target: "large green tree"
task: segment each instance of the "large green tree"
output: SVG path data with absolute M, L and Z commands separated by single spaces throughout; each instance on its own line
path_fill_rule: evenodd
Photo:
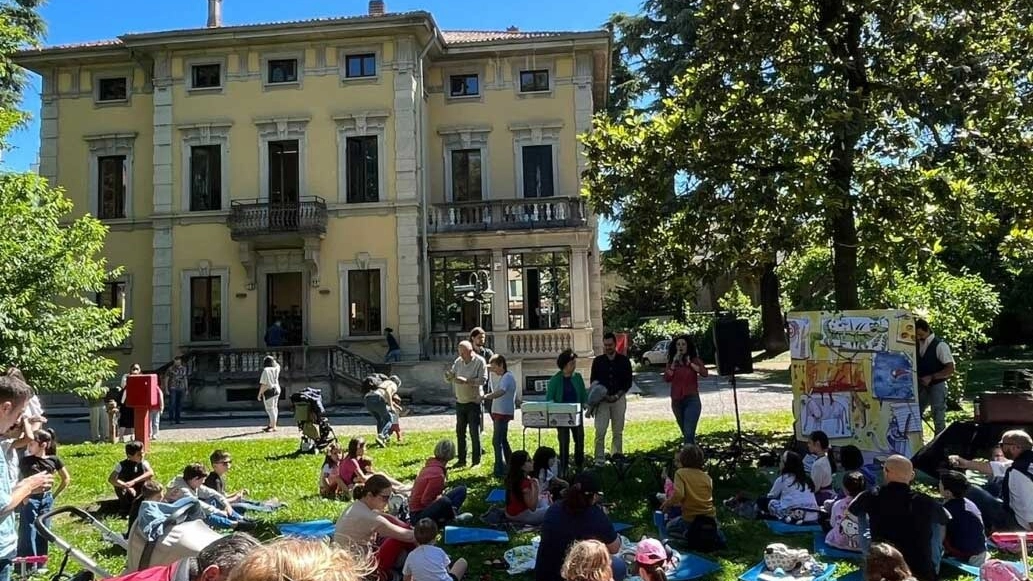
M 104 261 L 97 258 L 103 249 L 106 227 L 90 216 L 72 219 L 72 204 L 60 190 L 51 189 L 45 180 L 34 174 L 0 174 L 0 369 L 17 365 L 36 388 L 53 391 L 69 391 L 89 396 L 98 382 L 114 376 L 115 362 L 97 354 L 101 350 L 119 345 L 130 335 L 131 322 L 121 320 L 121 309 L 100 308 L 92 299 L 116 270 L 108 271 Z M 37 44 L 45 28 L 38 11 L 43 0 L 0 0 L 0 147 L 4 146 L 11 130 L 24 123 L 28 116 L 17 109 L 28 76 L 12 62 L 13 52 Z
M 1009 217 L 1021 229 L 1031 210 L 1030 184 L 1026 174 L 1033 160 L 1033 3 L 1007 0 L 690 0 L 667 12 L 667 36 L 679 40 L 681 77 L 672 87 L 658 87 L 662 98 L 650 112 L 598 117 L 595 131 L 584 139 L 590 160 L 585 191 L 596 212 L 620 214 L 623 226 L 635 231 L 641 251 L 677 255 L 683 266 L 706 273 L 750 267 L 773 275 L 775 260 L 815 242 L 832 247 L 834 297 L 837 308 L 859 308 L 858 279 L 865 269 L 903 264 L 917 271 L 932 263 L 943 244 L 976 240 L 997 217 L 985 208 L 988 199 L 1010 207 Z M 673 168 L 683 178 L 672 201 L 663 187 Z M 641 216 L 641 224 L 629 223 L 628 216 Z M 662 208 L 650 215 L 641 208 Z M 671 37 L 671 25 L 683 31 Z

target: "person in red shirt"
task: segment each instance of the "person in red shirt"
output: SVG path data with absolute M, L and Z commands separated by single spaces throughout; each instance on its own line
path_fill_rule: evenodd
M 506 515 L 509 520 L 524 524 L 539 525 L 544 521 L 545 513 L 549 506 L 549 502 L 542 502 L 541 497 L 540 485 L 537 479 L 532 477 L 533 465 L 530 455 L 524 450 L 514 451 L 511 457 L 505 482 L 506 498 Z
M 429 518 L 441 527 L 454 520 L 464 521 L 472 518 L 472 513 L 458 513 L 465 499 L 467 491 L 465 486 L 458 486 L 445 493 L 445 487 L 447 476 L 447 464 L 456 457 L 455 443 L 448 440 L 441 440 L 435 445 L 433 457 L 428 460 L 417 476 L 412 488 L 409 501 L 410 523 L 416 523 L 423 518 Z
M 706 366 L 699 357 L 694 343 L 686 334 L 672 341 L 668 357 L 668 362 L 663 375 L 665 381 L 671 384 L 671 407 L 686 444 L 695 444 L 696 430 L 702 409 L 699 391 L 699 377 L 706 377 L 708 373 Z

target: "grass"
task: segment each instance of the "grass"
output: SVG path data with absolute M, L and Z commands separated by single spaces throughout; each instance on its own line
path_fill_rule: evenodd
M 265 539 L 277 536 L 277 523 L 323 519 L 336 520 L 348 503 L 321 499 L 316 493 L 316 479 L 323 456 L 292 456 L 298 442 L 292 439 L 236 442 L 222 445 L 234 455 L 234 467 L 227 477 L 229 489 L 247 487 L 255 499 L 278 498 L 289 506 L 274 513 L 260 515 L 259 537 Z M 73 476 L 73 483 L 56 504 L 61 506 L 69 504 L 95 510 L 99 500 L 114 497 L 106 481 L 113 465 L 124 457 L 120 446 L 86 444 L 61 447 L 60 453 Z M 657 535 L 651 524 L 655 494 L 661 490 L 652 471 L 638 463 L 621 483 L 615 469 L 609 466 L 601 470 L 607 501 L 615 503 L 610 516 L 615 521 L 631 523 L 636 526 L 626 534 L 630 539 Z M 764 546 L 775 540 L 763 523 L 736 519 L 722 513 L 722 524 L 732 548 L 716 555 L 725 567 L 719 577 L 732 580 L 759 560 Z M 406 443 L 372 451 L 376 468 L 404 481 L 412 481 L 438 439 L 455 437 L 451 432 L 408 433 Z M 124 567 L 124 554 L 105 543 L 93 529 L 70 519 L 53 523 L 56 532 L 114 574 Z M 626 450 L 672 456 L 678 445 L 673 421 L 633 422 L 626 429 L 623 442 Z M 148 458 L 163 483 L 172 479 L 181 467 L 191 462 L 205 461 L 217 443 L 154 443 Z M 490 450 L 481 466 L 475 468 L 449 472 L 450 485 L 464 484 L 471 490 L 464 509 L 480 516 L 489 508 L 484 499 L 499 483 L 491 477 Z M 767 491 L 768 481 L 755 469 L 740 469 L 731 473 L 714 467 L 716 498 L 720 500 L 741 491 L 757 494 Z M 782 446 L 791 433 L 792 416 L 788 413 L 743 416 L 752 438 L 773 446 Z M 701 445 L 716 449 L 726 448 L 734 432 L 734 418 L 704 418 L 701 422 Z M 471 562 L 474 579 L 487 572 L 481 563 L 487 558 L 499 558 L 506 547 L 477 545 L 445 548 L 453 558 L 463 556 Z M 125 521 L 106 515 L 101 520 L 117 532 L 125 531 Z M 810 548 L 811 539 L 808 535 L 781 540 L 793 545 Z M 512 535 L 510 546 L 528 544 L 535 533 Z M 542 444 L 557 447 L 554 431 L 542 430 Z M 537 432 L 527 431 L 527 447 L 532 450 L 537 446 Z M 510 439 L 516 449 L 522 445 L 519 430 L 511 430 Z M 591 450 L 594 433 L 590 426 L 586 431 L 586 448 Z
M 1033 368 L 1033 353 L 1026 351 L 1005 351 L 992 353 L 962 363 L 962 368 L 966 376 L 965 390 L 966 397 L 970 399 L 981 393 L 1000 389 L 1004 371 L 1009 370 L 1028 369 Z
M 277 536 L 276 523 L 322 519 L 336 520 L 348 503 L 320 499 L 316 493 L 316 480 L 323 456 L 292 456 L 297 440 L 242 441 L 221 445 L 233 454 L 234 466 L 227 479 L 230 490 L 247 487 L 257 499 L 276 497 L 289 505 L 275 513 L 260 515 L 259 537 L 266 540 Z M 623 534 L 635 541 L 644 535 L 657 536 L 652 524 L 652 512 L 656 507 L 655 494 L 661 490 L 653 471 L 638 463 L 621 483 L 612 465 L 601 470 L 607 502 L 615 503 L 610 513 L 612 521 L 632 523 L 635 528 Z M 730 581 L 761 560 L 764 547 L 773 541 L 812 550 L 811 535 L 774 536 L 762 522 L 738 519 L 719 506 L 719 521 L 727 536 L 729 548 L 713 555 L 724 567 L 711 578 Z M 105 481 L 113 465 L 123 457 L 119 446 L 88 444 L 62 447 L 60 454 L 68 465 L 75 482 L 57 504 L 96 507 L 98 500 L 114 497 Z M 376 468 L 404 481 L 412 481 L 438 439 L 455 437 L 451 432 L 409 433 L 405 444 L 372 450 Z M 662 454 L 664 458 L 671 457 L 678 446 L 676 429 L 672 421 L 633 422 L 625 428 L 624 449 L 639 453 Z M 148 458 L 162 482 L 167 482 L 186 463 L 206 460 L 216 443 L 155 443 Z M 103 542 L 92 529 L 70 519 L 54 525 L 58 534 L 95 559 L 110 572 L 119 573 L 124 565 L 124 555 Z M 741 492 L 756 496 L 767 491 L 769 484 L 763 473 L 751 467 L 725 468 L 712 461 L 709 471 L 714 480 L 716 502 Z M 792 416 L 787 412 L 743 416 L 743 426 L 754 441 L 780 450 L 791 436 Z M 480 516 L 489 508 L 484 499 L 498 484 L 490 475 L 490 450 L 483 464 L 475 469 L 456 470 L 449 473 L 449 485 L 464 484 L 471 490 L 464 509 Z M 512 535 L 508 547 L 481 545 L 444 547 L 452 558 L 465 557 L 471 562 L 471 579 L 490 578 L 491 574 L 483 565 L 484 559 L 501 557 L 506 548 L 529 543 L 535 532 Z M 708 450 L 726 450 L 734 434 L 734 418 L 703 418 L 700 427 L 700 443 Z M 118 532 L 124 531 L 125 522 L 109 515 L 102 520 Z M 556 447 L 556 437 L 552 431 L 542 431 L 542 444 Z M 521 446 L 520 430 L 511 430 L 510 439 L 516 450 Z M 537 444 L 537 433 L 529 430 L 527 445 L 532 451 Z M 594 434 L 590 427 L 586 429 L 586 448 L 591 449 Z M 838 572 L 842 574 L 855 569 L 855 565 L 843 561 Z M 509 574 L 495 572 L 501 579 Z M 530 573 L 517 578 L 531 579 Z

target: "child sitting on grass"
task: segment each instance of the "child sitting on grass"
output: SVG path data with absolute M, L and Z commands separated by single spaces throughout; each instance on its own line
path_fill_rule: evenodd
M 530 475 L 534 468 L 529 455 L 524 449 L 513 452 L 509 460 L 508 473 L 505 480 L 506 502 L 505 514 L 507 519 L 511 521 L 529 525 L 541 525 L 544 520 L 546 511 L 549 506 L 548 500 L 542 501 L 539 481 Z
M 809 453 L 815 458 L 811 466 L 809 475 L 814 486 L 816 501 L 822 504 L 825 500 L 834 499 L 836 495 L 833 485 L 833 474 L 835 470 L 835 464 L 829 453 L 829 438 L 825 432 L 819 430 L 811 433 L 807 443 Z
M 245 488 L 231 495 L 226 493 L 225 476 L 232 466 L 232 458 L 229 453 L 218 448 L 209 457 L 212 469 L 205 479 L 204 485 L 224 496 L 231 506 L 240 513 L 247 511 L 262 512 L 272 512 L 284 506 L 276 498 L 263 502 L 256 502 L 247 498 L 249 491 Z
M 350 500 L 350 492 L 349 487 L 345 486 L 339 475 L 339 467 L 342 460 L 343 453 L 338 443 L 334 442 L 329 445 L 326 451 L 324 461 L 320 470 L 319 483 L 319 493 L 322 498 Z
M 987 560 L 985 529 L 980 511 L 974 503 L 965 497 L 970 485 L 965 475 L 954 470 L 945 470 L 940 473 L 939 486 L 941 495 L 944 499 L 944 507 L 950 514 L 951 518 L 947 524 L 944 539 L 944 551 L 950 556 L 970 565 L 979 566 Z
M 826 535 L 826 543 L 830 546 L 844 550 L 853 551 L 860 551 L 860 530 L 857 518 L 847 510 L 850 504 L 857 495 L 866 490 L 866 482 L 863 475 L 859 472 L 852 472 L 843 477 L 843 486 L 846 496 L 837 500 L 825 500 L 825 508 L 830 516 L 830 527 Z
M 468 568 L 467 560 L 459 558 L 453 564 L 446 552 L 434 544 L 439 529 L 436 523 L 427 517 L 418 521 L 413 529 L 413 533 L 417 546 L 406 557 L 402 572 L 405 581 L 460 581 L 464 576 Z
M 703 469 L 705 459 L 702 450 L 694 444 L 684 446 L 679 452 L 676 463 L 681 467 L 675 471 L 673 482 L 674 490 L 673 495 L 660 506 L 662 511 L 677 507 L 680 513 L 667 524 L 667 531 L 672 537 L 683 539 L 690 548 L 705 551 L 715 550 L 724 546 L 724 540 L 718 528 L 713 497 L 713 481 Z
M 597 540 L 583 540 L 574 543 L 569 547 L 560 572 L 563 581 L 614 581 L 614 562 L 606 545 Z
M 176 478 L 168 485 L 165 499 L 166 503 L 173 503 L 187 497 L 192 497 L 201 500 L 200 505 L 205 514 L 205 522 L 214 528 L 231 529 L 242 532 L 249 532 L 255 530 L 255 524 L 233 509 L 225 496 L 203 484 L 207 475 L 204 466 L 200 463 L 192 463 L 184 467 L 182 476 Z
M 762 518 L 799 523 L 816 521 L 818 517 L 818 508 L 814 492 L 814 485 L 806 474 L 801 456 L 794 451 L 786 451 L 783 456 L 781 472 L 767 495 L 757 500 L 757 507 Z
M 548 491 L 553 502 L 560 500 L 563 492 L 569 485 L 566 481 L 558 477 L 558 456 L 554 448 L 543 446 L 537 449 L 532 457 L 533 475 L 538 479 L 540 489 Z
M 126 458 L 115 465 L 108 480 L 113 487 L 119 502 L 120 513 L 124 516 L 128 515 L 136 498 L 142 490 L 143 483 L 153 478 L 154 471 L 144 458 L 143 442 L 133 440 L 125 445 L 125 452 Z

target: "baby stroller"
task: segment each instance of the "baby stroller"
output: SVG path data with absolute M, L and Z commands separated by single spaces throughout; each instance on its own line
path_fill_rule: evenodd
M 301 439 L 298 452 L 313 454 L 323 450 L 332 443 L 336 442 L 337 438 L 326 415 L 325 409 L 322 402 L 322 395 L 320 389 L 308 387 L 301 391 L 293 394 L 289 397 L 294 407 L 294 416 L 301 433 Z

